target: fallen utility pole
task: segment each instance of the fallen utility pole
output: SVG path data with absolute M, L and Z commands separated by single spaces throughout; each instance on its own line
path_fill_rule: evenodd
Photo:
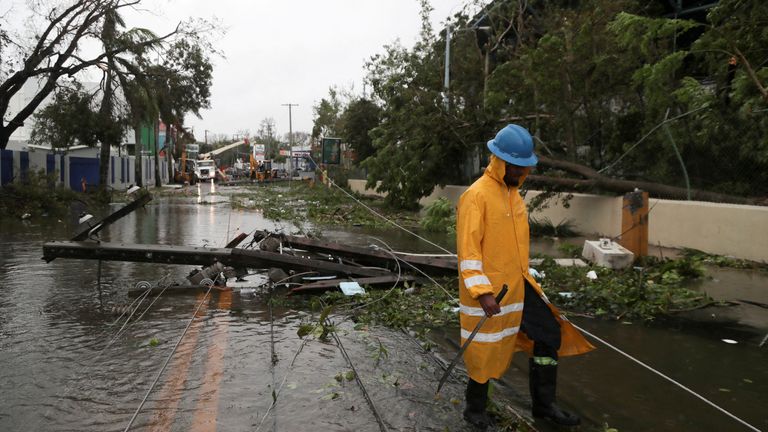
M 210 265 L 216 261 L 234 267 L 266 268 L 275 267 L 291 269 L 297 271 L 315 271 L 328 274 L 364 276 L 380 276 L 390 274 L 385 270 L 347 265 L 329 261 L 303 258 L 266 251 L 234 248 L 211 248 L 165 245 L 132 244 L 101 242 L 77 242 L 56 241 L 45 243 L 43 247 L 43 258 L 47 263 L 57 258 L 89 259 L 111 261 L 147 262 L 162 264 Z
M 456 258 L 450 258 L 392 253 L 387 251 L 355 246 L 351 246 L 338 243 L 287 235 L 275 235 L 280 238 L 285 246 L 317 253 L 326 253 L 353 261 L 359 264 L 381 266 L 385 262 L 394 269 L 399 261 L 415 266 L 429 274 L 455 275 L 458 269 Z M 262 235 L 267 235 L 267 232 L 261 232 Z

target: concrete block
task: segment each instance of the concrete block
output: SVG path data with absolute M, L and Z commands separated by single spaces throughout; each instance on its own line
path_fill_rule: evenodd
M 604 238 L 597 241 L 585 241 L 582 253 L 584 258 L 600 266 L 615 269 L 622 269 L 631 266 L 634 260 L 634 254 L 619 244 Z
M 576 258 L 555 258 L 554 261 L 559 266 L 569 267 L 573 266 L 582 267 L 586 267 L 587 265 L 583 260 Z M 529 260 L 529 264 L 532 268 L 540 265 L 545 260 L 541 258 L 534 258 Z

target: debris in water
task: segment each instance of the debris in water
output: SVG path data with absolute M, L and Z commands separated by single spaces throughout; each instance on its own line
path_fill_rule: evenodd
M 256 292 L 256 289 L 254 288 L 243 288 L 239 291 L 241 297 L 242 296 L 254 296 Z
M 734 340 L 730 339 L 722 339 L 722 341 L 728 344 L 737 344 L 738 342 Z
M 151 338 L 149 342 L 149 346 L 155 347 L 155 346 L 159 345 L 159 340 L 157 338 L 153 337 L 154 338 Z
M 360 286 L 358 282 L 339 282 L 339 286 L 343 293 L 347 296 L 351 296 L 361 294 L 365 294 L 365 290 Z

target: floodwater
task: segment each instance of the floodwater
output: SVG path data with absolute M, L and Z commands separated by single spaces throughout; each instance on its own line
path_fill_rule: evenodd
M 97 289 L 96 262 L 58 259 L 48 264 L 41 260 L 43 241 L 68 239 L 72 227 L 50 219 L 26 222 L 3 220 L 0 235 L 0 431 L 124 431 L 178 340 L 184 335 L 168 365 L 134 420 L 131 430 L 163 431 L 318 430 L 380 430 L 376 414 L 388 430 L 468 430 L 461 420 L 462 385 L 458 379 L 450 380 L 437 401 L 432 394 L 443 369 L 408 335 L 379 328 L 359 328 L 337 315 L 341 345 L 353 364 L 349 365 L 336 341 L 301 340 L 296 334 L 299 324 L 313 321 L 310 312 L 268 308 L 264 295 L 241 297 L 238 293 L 214 292 L 202 303 L 203 294 L 163 296 L 147 309 L 153 297 L 144 301 L 135 316 L 148 312 L 116 335 L 125 321 L 112 308 L 132 303 L 126 291 L 138 282 L 184 277 L 193 267 L 111 262 L 103 262 L 101 288 Z M 762 430 L 768 430 L 768 346 L 757 347 L 768 330 L 766 298 L 768 276 L 764 273 L 710 269 L 712 277 L 698 287 L 719 299 L 751 301 L 739 306 L 706 310 L 692 321 L 648 325 L 573 318 L 576 323 Z M 596 341 L 599 349 L 582 357 L 562 359 L 558 391 L 562 403 L 584 415 L 587 430 L 598 430 L 604 423 L 623 431 L 737 431 L 750 429 Z M 220 247 L 238 233 L 261 229 L 295 231 L 290 225 L 266 220 L 257 212 L 229 210 L 225 187 L 212 194 L 210 184 L 181 191 L 176 198 L 162 198 L 119 221 L 101 235 L 107 241 Z M 394 230 L 326 229 L 326 237 L 350 244 L 366 245 L 383 241 L 395 249 L 432 252 L 435 248 Z M 496 392 L 509 400 L 512 407 L 527 417 L 528 400 L 525 358 L 519 356 Z M 433 333 L 439 357 L 450 358 L 455 352 L 456 328 Z M 552 245 L 546 241 L 534 243 L 533 251 L 552 250 Z M 452 239 L 431 236 L 432 240 L 449 247 Z M 537 429 L 555 430 L 537 421 Z M 353 366 L 364 387 L 355 382 Z M 367 405 L 365 391 L 376 409 Z

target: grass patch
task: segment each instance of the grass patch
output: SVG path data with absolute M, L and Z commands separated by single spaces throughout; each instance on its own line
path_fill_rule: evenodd
M 312 186 L 304 182 L 295 182 L 290 187 L 286 185 L 277 186 L 273 185 L 249 187 L 249 192 L 232 195 L 232 208 L 260 209 L 265 217 L 277 221 L 287 221 L 299 226 L 307 221 L 320 225 L 382 227 L 389 225 L 383 219 L 373 214 L 340 191 L 318 184 Z M 385 207 L 383 200 L 355 195 L 356 198 L 379 213 L 401 225 L 412 227 L 416 225 L 415 212 L 393 211 Z

